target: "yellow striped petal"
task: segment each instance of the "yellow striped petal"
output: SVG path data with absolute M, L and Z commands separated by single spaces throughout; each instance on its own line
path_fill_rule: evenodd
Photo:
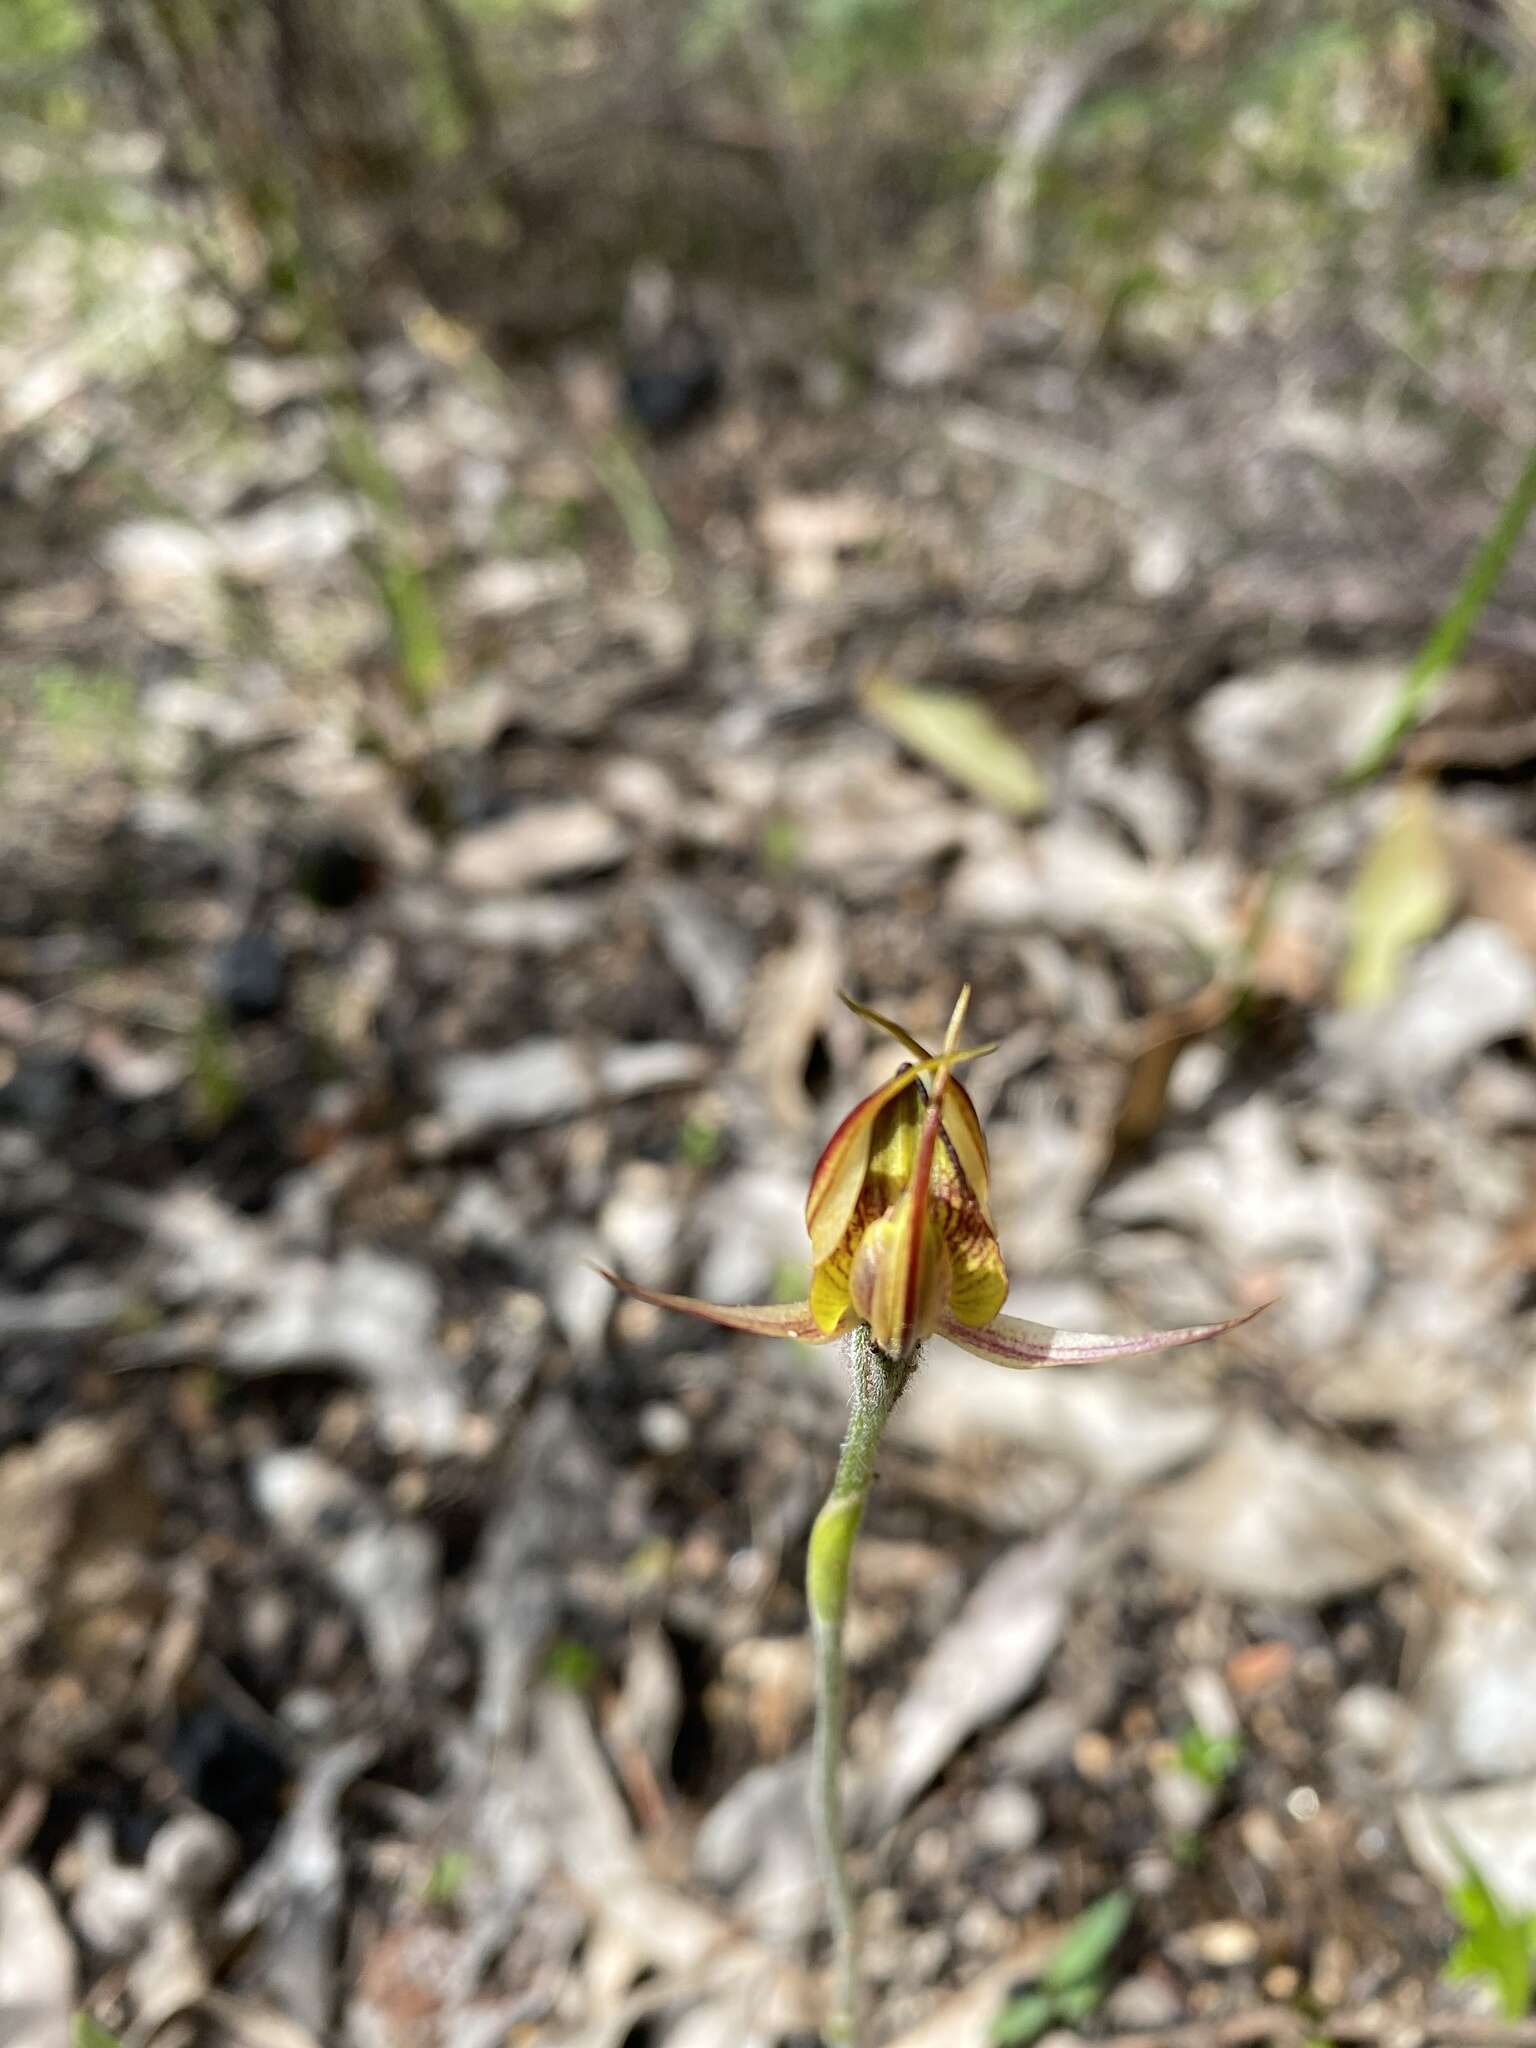
M 813 1263 L 817 1264 L 830 1255 L 848 1227 L 869 1167 L 875 1123 L 882 1110 L 908 1090 L 920 1077 L 941 1067 L 977 1058 L 996 1048 L 991 1044 L 931 1056 L 904 1069 L 853 1108 L 838 1125 L 814 1169 L 806 1206 L 806 1222 L 811 1241 Z
M 892 1358 L 905 1359 L 925 1334 L 932 1330 L 949 1297 L 951 1270 L 944 1234 L 931 1210 L 935 1156 L 940 1144 L 943 1110 L 955 1045 L 969 995 L 964 990 L 951 1019 L 910 1172 L 896 1202 L 863 1233 L 850 1271 L 849 1290 L 855 1312 L 868 1324 L 876 1344 Z

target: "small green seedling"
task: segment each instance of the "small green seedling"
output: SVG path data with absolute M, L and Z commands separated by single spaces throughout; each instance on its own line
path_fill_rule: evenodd
M 1078 2026 L 1097 2010 L 1109 1989 L 1105 1967 L 1129 1924 L 1133 1904 L 1128 1892 L 1117 1890 L 1102 1897 L 1075 1919 L 1042 1970 L 1038 1982 L 1019 1990 L 996 2017 L 988 2033 L 989 2048 L 1028 2048 L 1055 2025 Z
M 1212 1735 L 1192 1723 L 1180 1737 L 1177 1749 L 1178 1765 L 1187 1775 L 1213 1791 L 1220 1790 L 1240 1766 L 1243 1753 L 1242 1737 L 1236 1733 Z
M 472 1858 L 466 1850 L 451 1849 L 443 1852 L 436 1859 L 426 1881 L 423 1894 L 426 1904 L 448 1910 L 458 1903 L 472 1868 Z
M 703 1169 L 711 1167 L 719 1161 L 724 1147 L 724 1135 L 718 1125 L 706 1116 L 695 1113 L 686 1118 L 679 1133 L 677 1148 L 680 1157 L 689 1165 Z
M 190 1115 L 200 1134 L 207 1137 L 217 1136 L 239 1112 L 246 1100 L 246 1082 L 242 1063 L 228 1026 L 219 1012 L 211 1007 L 204 1010 L 193 1029 L 188 1046 Z
M 544 1674 L 550 1681 L 577 1692 L 590 1692 L 602 1674 L 602 1662 L 597 1652 L 588 1645 L 574 1638 L 560 1638 L 549 1647 L 544 1664 Z
M 803 850 L 803 835 L 795 821 L 784 813 L 767 818 L 762 827 L 758 844 L 760 863 L 770 875 L 781 879 L 793 875 L 799 866 Z
M 1532 1967 L 1536 1954 L 1536 1914 L 1514 1913 L 1499 1900 L 1469 1857 L 1458 1848 L 1464 1878 L 1449 1891 L 1446 1901 L 1463 1930 L 1442 1972 L 1445 1982 L 1481 1982 L 1492 1986 L 1506 2019 L 1524 2019 L 1531 2013 L 1533 1990 Z
M 123 2048 L 119 2038 L 86 2013 L 82 2012 L 75 2015 L 71 2025 L 70 2048 Z

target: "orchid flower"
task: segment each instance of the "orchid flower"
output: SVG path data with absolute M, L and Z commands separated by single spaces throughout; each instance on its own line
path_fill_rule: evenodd
M 1128 1336 L 1073 1332 L 1001 1313 L 1009 1282 L 989 1210 L 989 1156 L 977 1109 L 953 1069 L 996 1049 L 995 1045 L 959 1046 L 970 997 L 969 984 L 959 992 L 940 1052 L 931 1054 L 899 1025 L 843 994 L 847 1007 L 895 1039 L 911 1058 L 842 1120 L 814 1168 L 805 1216 L 813 1261 L 809 1299 L 789 1304 L 728 1306 L 646 1289 L 603 1269 L 614 1286 L 650 1304 L 751 1334 L 822 1344 L 863 1324 L 881 1353 L 898 1364 L 910 1360 L 925 1337 L 935 1333 L 983 1359 L 1014 1368 L 1087 1364 L 1154 1353 L 1209 1340 L 1248 1322 L 1258 1309 L 1221 1321 Z
M 821 1344 L 846 1334 L 850 1379 L 849 1423 L 830 1492 L 810 1528 L 805 1580 L 813 1637 L 815 1700 L 811 1801 L 833 1940 L 831 2004 L 822 2037 L 837 2048 L 863 2048 L 857 1907 L 847 1864 L 840 1779 L 846 1696 L 844 1633 L 853 1546 L 863 1517 L 883 1430 L 919 1358 L 923 1339 L 934 1333 L 987 1360 L 1013 1367 L 1085 1364 L 1152 1353 L 1211 1339 L 1248 1321 L 1257 1310 L 1222 1321 L 1126 1337 L 1064 1331 L 1001 1313 L 1009 1285 L 991 1216 L 987 1145 L 976 1109 L 954 1069 L 996 1048 L 959 1044 L 971 990 L 966 986 L 955 1004 L 940 1052 L 932 1054 L 897 1024 L 843 995 L 847 1007 L 894 1038 L 908 1056 L 890 1080 L 863 1099 L 839 1124 L 812 1174 L 805 1212 L 813 1265 L 808 1300 L 786 1305 L 726 1306 L 646 1289 L 608 1273 L 611 1284 L 647 1302 L 736 1330 Z

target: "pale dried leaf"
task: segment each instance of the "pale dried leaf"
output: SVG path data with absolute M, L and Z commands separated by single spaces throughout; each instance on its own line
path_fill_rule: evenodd
M 1462 1854 L 1469 1858 L 1499 1900 L 1509 1911 L 1536 1912 L 1536 1778 L 1525 1777 L 1497 1784 L 1442 1794 L 1416 1793 L 1404 1799 L 1398 1807 L 1399 1824 L 1413 1860 L 1437 1886 L 1447 1890 L 1465 1877 Z
M 354 1247 L 333 1263 L 312 1259 L 287 1261 L 270 1267 L 263 1277 L 263 1299 L 233 1322 L 225 1333 L 223 1363 L 235 1373 L 262 1374 L 330 1366 L 350 1373 L 372 1388 L 384 1429 L 397 1441 L 439 1455 L 455 1447 L 464 1401 L 457 1374 L 435 1339 L 441 1293 L 426 1267 L 364 1247 Z
M 1065 1628 L 1070 1592 L 1084 1556 L 1085 1530 L 1069 1523 L 1040 1543 L 1022 1543 L 1005 1552 L 983 1575 L 954 1619 L 928 1651 L 891 1720 L 882 1745 L 883 1761 L 866 1793 L 871 1823 L 882 1828 L 894 1822 L 972 1734 L 1022 1699 L 1039 1679 Z
M 1165 1568 L 1200 1584 L 1250 1599 L 1314 1604 L 1374 1585 L 1404 1560 L 1404 1543 L 1376 1510 L 1362 1476 L 1304 1439 L 1286 1436 L 1253 1417 L 1235 1421 L 1222 1445 L 1195 1473 L 1148 1496 L 1139 1510 L 1154 1553 Z
M 0 2040 L 9 2048 L 70 2048 L 70 2024 L 76 1998 L 76 1954 L 46 1887 L 32 1872 L 18 1865 L 0 1872 Z
M 1423 785 L 1409 784 L 1402 789 L 1385 824 L 1367 852 L 1350 888 L 1346 909 L 1350 946 L 1339 980 L 1339 1000 L 1348 1007 L 1370 1008 L 1386 1002 L 1397 990 L 1411 954 L 1443 927 L 1455 906 L 1455 881 L 1431 792 Z
M 418 1664 L 431 1636 L 436 1615 L 440 1558 L 438 1540 L 426 1529 L 391 1516 L 384 1503 L 314 1451 L 295 1449 L 266 1452 L 254 1462 L 251 1475 L 253 1496 L 275 1530 L 294 1551 L 318 1568 L 354 1613 L 378 1676 L 388 1685 L 402 1685 Z

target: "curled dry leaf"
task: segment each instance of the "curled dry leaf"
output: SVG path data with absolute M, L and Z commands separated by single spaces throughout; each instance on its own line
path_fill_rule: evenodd
M 814 898 L 805 901 L 794 943 L 762 962 L 754 981 L 740 1053 L 741 1073 L 761 1089 L 769 1112 L 779 1124 L 795 1130 L 810 1124 L 814 1111 L 804 1085 L 813 1046 L 835 1012 L 830 993 L 839 984 L 842 956 L 837 917 L 829 904 Z
M 1141 1020 L 1130 1035 L 1129 1062 L 1111 1136 L 1111 1163 L 1139 1150 L 1160 1129 L 1166 1108 L 1168 1092 L 1178 1061 L 1187 1048 L 1222 1024 L 1231 1013 L 1237 992 L 1229 982 L 1215 979 L 1183 1003 L 1165 1008 Z

